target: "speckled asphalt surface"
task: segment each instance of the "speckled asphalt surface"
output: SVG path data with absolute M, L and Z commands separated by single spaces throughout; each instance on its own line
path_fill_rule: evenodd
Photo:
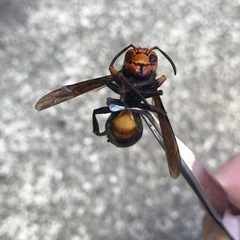
M 79 0 L 65 1 L 61 0 L 19 1 L 0 0 L 0 239 L 26 240 L 31 239 L 61 240 L 120 239 L 201 239 L 201 222 L 202 212 L 198 205 L 198 201 L 182 178 L 175 181 L 169 177 L 165 156 L 149 130 L 145 129 L 143 138 L 133 148 L 119 149 L 92 133 L 91 113 L 93 109 L 103 106 L 107 96 L 114 96 L 108 89 L 92 92 L 48 110 L 39 113 L 33 109 L 37 100 L 46 93 L 63 85 L 108 74 L 108 67 L 112 59 L 119 50 L 131 43 L 144 47 L 151 47 L 157 45 L 169 54 L 177 66 L 178 74 L 174 78 L 169 63 L 161 56 L 158 74 L 166 74 L 168 78 L 163 87 L 163 101 L 175 132 L 211 170 L 215 170 L 231 156 L 239 152 L 240 100 L 239 92 L 240 60 L 240 1 L 193 1 L 189 0 L 173 1 L 113 1 Z

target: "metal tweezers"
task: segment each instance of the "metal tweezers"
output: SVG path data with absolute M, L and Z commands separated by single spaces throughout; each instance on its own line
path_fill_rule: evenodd
M 207 212 L 219 226 L 226 234 L 230 239 L 235 240 L 240 240 L 240 233 L 232 229 L 227 222 L 228 219 L 231 218 L 232 224 L 235 220 L 235 224 L 239 224 L 240 208 L 232 203 L 227 194 L 218 181 L 209 173 L 201 162 L 197 160 L 193 153 L 181 140 L 176 137 L 179 149 L 181 156 L 181 173 L 189 185 L 195 193 L 204 207 Z M 164 148 L 161 130 L 159 125 L 155 118 L 155 116 L 147 110 L 135 107 L 129 108 L 115 104 L 108 104 L 110 111 L 114 112 L 126 110 L 132 111 L 140 114 L 163 149 Z M 227 210 L 223 210 L 222 206 L 227 206 Z M 207 188 L 211 184 L 211 189 Z M 214 188 L 214 193 L 210 191 Z M 217 201 L 220 199 L 222 201 Z

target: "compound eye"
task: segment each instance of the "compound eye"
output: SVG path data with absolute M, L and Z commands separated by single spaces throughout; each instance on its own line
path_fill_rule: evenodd
M 135 51 L 132 49 L 131 49 L 127 51 L 125 55 L 125 60 L 128 64 L 129 63 L 134 59 L 135 55 Z
M 152 52 L 149 57 L 149 60 L 152 65 L 156 65 L 158 60 L 158 59 L 157 55 L 153 52 Z

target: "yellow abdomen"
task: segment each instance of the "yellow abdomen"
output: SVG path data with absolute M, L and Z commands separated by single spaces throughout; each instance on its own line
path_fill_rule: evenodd
M 139 114 L 134 113 L 126 110 L 116 114 L 112 114 L 109 118 L 106 124 L 106 132 L 107 130 L 108 141 L 119 147 L 127 147 L 132 145 L 138 141 L 141 138 L 143 129 L 142 122 Z

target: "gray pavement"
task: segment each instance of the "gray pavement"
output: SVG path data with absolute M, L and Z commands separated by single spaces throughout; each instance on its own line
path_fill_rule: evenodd
M 164 154 L 149 130 L 145 128 L 143 138 L 132 148 L 120 149 L 93 134 L 91 119 L 92 110 L 105 105 L 106 97 L 115 95 L 107 89 L 89 93 L 40 113 L 34 110 L 35 103 L 41 96 L 63 85 L 80 81 L 108 74 L 108 67 L 112 59 L 119 50 L 131 43 L 144 47 L 151 47 L 157 45 L 169 54 L 177 66 L 178 74 L 174 77 L 169 63 L 163 57 L 159 57 L 159 75 L 165 74 L 169 77 L 162 87 L 164 92 L 163 101 L 175 132 L 213 172 L 231 156 L 240 151 L 239 139 L 240 101 L 239 91 L 240 33 L 240 1 L 192 1 L 188 0 L 174 1 L 114 1 L 108 0 L 102 1 L 24 0 L 20 1 L 0 0 L 0 239 L 88 240 L 93 239 L 201 239 L 201 219 L 203 214 L 198 205 L 198 200 L 181 177 L 175 181 L 170 178 Z M 117 67 L 121 68 L 121 59 Z

